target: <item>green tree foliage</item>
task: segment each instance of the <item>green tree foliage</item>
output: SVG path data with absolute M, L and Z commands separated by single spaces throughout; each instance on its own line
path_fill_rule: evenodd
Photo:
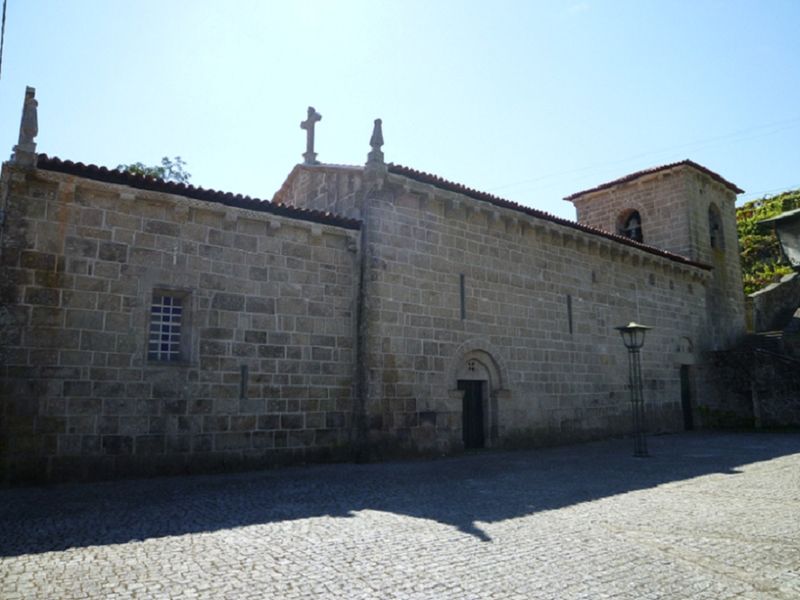
M 772 228 L 768 225 L 759 225 L 759 221 L 800 207 L 800 190 L 794 190 L 774 196 L 761 198 L 747 203 L 736 209 L 737 229 L 741 250 L 741 259 L 745 293 L 750 294 L 779 279 L 793 270 L 782 255 L 779 242 Z
M 192 176 L 185 169 L 186 164 L 179 155 L 171 159 L 165 156 L 161 160 L 161 164 L 154 166 L 148 166 L 140 162 L 125 165 L 121 164 L 117 166 L 117 170 L 130 172 L 131 173 L 152 177 L 174 182 L 187 184 Z

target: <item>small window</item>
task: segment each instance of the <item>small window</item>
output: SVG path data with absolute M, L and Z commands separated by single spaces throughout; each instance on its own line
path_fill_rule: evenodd
M 640 215 L 638 211 L 633 210 L 625 214 L 622 218 L 618 229 L 618 233 L 623 236 L 638 242 L 643 242 L 642 227 L 642 223 Z
M 188 294 L 178 292 L 154 291 L 150 312 L 148 339 L 148 360 L 158 362 L 179 362 L 187 360 L 186 314 Z
M 724 246 L 723 241 L 721 217 L 719 210 L 716 205 L 711 204 L 708 211 L 709 239 L 711 248 L 718 249 L 722 249 Z

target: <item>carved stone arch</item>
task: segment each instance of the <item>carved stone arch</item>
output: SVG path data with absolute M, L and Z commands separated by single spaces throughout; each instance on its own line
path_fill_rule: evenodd
M 447 384 L 451 390 L 457 389 L 457 380 L 462 379 L 479 379 L 478 375 L 485 374 L 488 378 L 492 390 L 504 390 L 508 384 L 508 371 L 497 348 L 487 340 L 479 338 L 473 338 L 462 343 L 455 351 L 447 372 Z M 475 368 L 480 369 L 480 373 L 469 370 L 469 361 L 475 361 Z M 469 376 L 471 372 L 473 376 Z
M 616 224 L 616 232 L 620 235 L 634 240 L 640 242 L 644 242 L 643 230 L 644 226 L 643 223 L 642 212 L 639 208 L 629 207 L 620 212 L 617 217 Z
M 466 448 L 492 447 L 499 438 L 500 425 L 499 420 L 499 406 L 509 398 L 510 394 L 506 388 L 508 384 L 508 372 L 497 349 L 485 339 L 471 339 L 460 345 L 454 353 L 447 371 L 447 384 L 450 389 L 451 410 L 459 416 L 456 421 L 461 423 L 462 437 Z M 479 433 L 480 443 L 476 445 L 469 445 L 474 440 L 476 427 Z M 476 412 L 480 413 L 481 424 L 477 426 L 473 418 Z
M 675 361 L 678 366 L 685 365 L 695 365 L 696 359 L 693 340 L 687 336 L 679 336 L 676 350 Z

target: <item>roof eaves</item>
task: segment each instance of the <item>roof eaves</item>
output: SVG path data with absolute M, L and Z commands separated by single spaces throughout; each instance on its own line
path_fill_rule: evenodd
M 583 224 L 556 216 L 546 212 L 519 204 L 445 179 L 435 175 L 400 165 L 389 163 L 388 168 L 389 173 L 401 175 L 418 182 L 428 184 L 441 189 L 454 192 L 504 208 L 523 213 L 530 216 L 548 221 L 590 234 L 605 238 L 624 245 L 633 247 L 648 253 L 657 255 L 670 260 L 706 270 L 712 270 L 711 266 L 691 260 L 683 256 L 676 254 L 651 246 L 637 242 L 631 239 Z
M 564 200 L 571 201 L 580 197 L 608 189 L 637 180 L 642 177 L 684 166 L 688 166 L 693 168 L 708 176 L 738 195 L 745 192 L 734 184 L 728 181 L 718 174 L 703 166 L 688 159 L 685 160 L 639 171 L 630 174 L 622 177 L 579 192 L 577 192 L 565 197 Z
M 101 182 L 122 185 L 143 190 L 171 194 L 232 207 L 274 214 L 280 216 L 356 230 L 362 225 L 359 220 L 344 217 L 331 213 L 301 208 L 281 203 L 274 203 L 266 200 L 184 184 L 118 170 L 114 170 L 92 164 L 85 164 L 39 154 L 37 161 L 37 168 L 48 171 L 73 175 Z
M 785 222 L 793 221 L 800 218 L 800 208 L 788 211 L 787 211 L 773 217 L 765 219 L 758 221 L 759 224 L 766 223 L 770 223 Z

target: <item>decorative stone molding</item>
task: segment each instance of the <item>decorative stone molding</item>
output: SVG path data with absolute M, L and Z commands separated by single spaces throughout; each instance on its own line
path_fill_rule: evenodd
M 446 373 L 446 381 L 455 389 L 459 374 L 463 366 L 471 359 L 479 360 L 488 372 L 491 391 L 506 389 L 509 381 L 508 370 L 500 354 L 500 350 L 485 338 L 473 338 L 460 344 L 454 352 Z

